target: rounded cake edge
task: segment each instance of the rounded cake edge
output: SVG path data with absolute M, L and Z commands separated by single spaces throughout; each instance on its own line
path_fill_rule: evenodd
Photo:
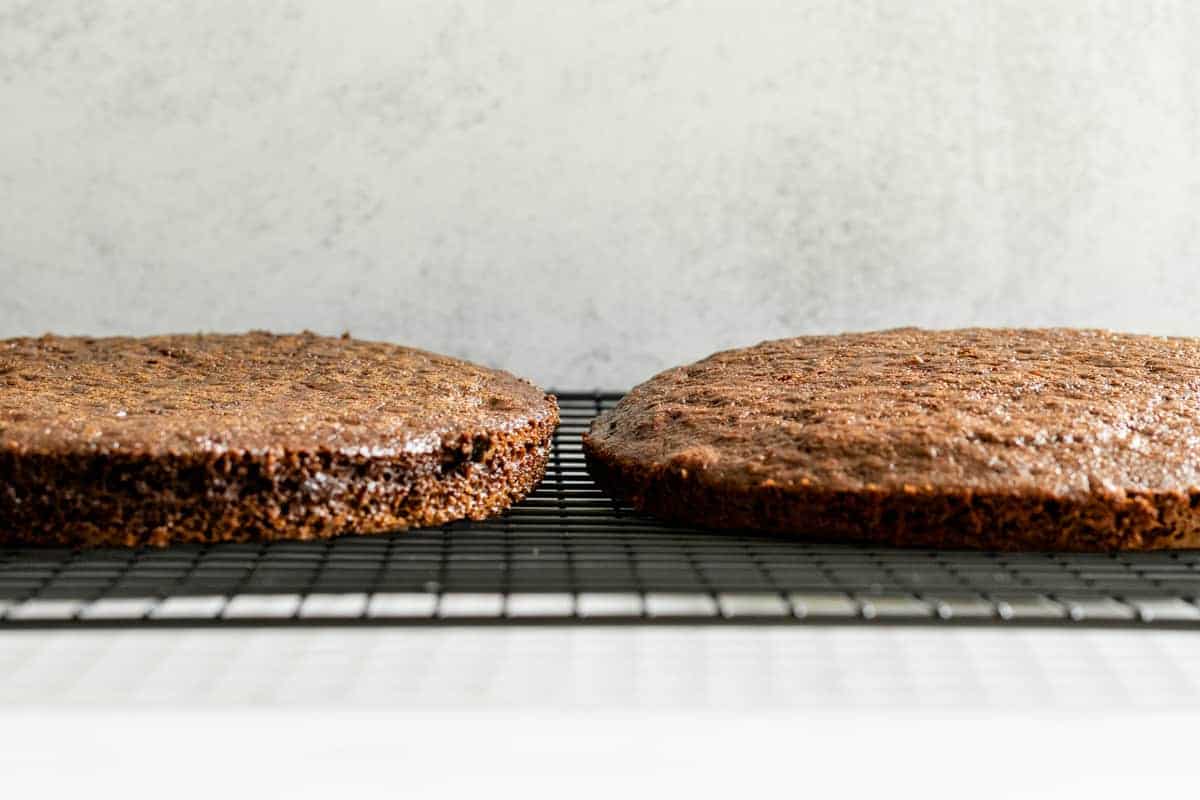
M 338 535 L 379 533 L 438 525 L 462 519 L 482 520 L 500 513 L 529 493 L 543 479 L 559 414 L 554 396 L 545 394 L 546 414 L 525 419 L 523 424 L 492 429 L 461 430 L 426 453 L 389 452 L 383 455 L 344 450 L 195 452 L 163 454 L 0 451 L 0 520 L 0 544 L 139 547 L 175 544 L 327 539 Z
M 733 530 L 791 535 L 815 541 L 870 543 L 891 546 L 1014 551 L 1102 552 L 1200 548 L 1200 489 L 1189 492 L 1138 489 L 1068 494 L 1017 489 L 1002 491 L 966 488 L 941 490 L 931 487 L 828 489 L 817 485 L 783 486 L 766 480 L 756 484 L 711 479 L 704 471 L 673 464 L 645 464 L 616 455 L 589 431 L 582 440 L 588 474 L 605 490 L 628 501 L 635 509 L 666 520 L 714 530 Z M 592 430 L 604 423 L 603 414 L 594 421 Z

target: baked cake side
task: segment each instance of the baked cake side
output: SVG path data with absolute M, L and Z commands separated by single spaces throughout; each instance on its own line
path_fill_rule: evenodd
M 653 377 L 595 420 L 583 442 L 589 470 L 601 485 L 628 498 L 635 507 L 662 517 L 715 528 L 764 530 L 818 538 L 928 547 L 1096 551 L 1199 547 L 1200 536 L 1200 341 L 1069 329 L 928 331 L 906 330 L 782 340 L 724 353 Z
M 488 517 L 501 512 L 529 492 L 543 477 L 558 416 L 554 398 L 512 375 L 410 348 L 311 335 L 250 334 L 103 339 L 49 337 L 0 341 L 0 542 L 131 546 L 202 542 L 324 538 L 345 533 L 371 533 Z

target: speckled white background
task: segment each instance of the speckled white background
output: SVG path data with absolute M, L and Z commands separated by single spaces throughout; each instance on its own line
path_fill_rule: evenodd
M 625 2 L 461 0 L 244 2 L 0 0 L 0 336 L 48 331 L 90 333 L 303 328 L 411 343 L 499 365 L 556 386 L 622 388 L 674 362 L 768 337 L 908 324 L 1083 324 L 1200 335 L 1200 4 L 1193 2 L 1020 0 Z

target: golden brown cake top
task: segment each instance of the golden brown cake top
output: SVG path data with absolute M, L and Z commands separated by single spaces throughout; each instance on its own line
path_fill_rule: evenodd
M 969 491 L 1035 490 L 1052 494 L 1137 490 L 1186 491 L 1200 486 L 1200 340 L 1069 329 L 976 329 L 933 331 L 908 328 L 880 332 L 793 338 L 717 353 L 697 363 L 665 371 L 639 386 L 592 425 L 588 445 L 611 458 L 647 469 L 686 470 L 709 482 L 734 485 L 820 486 L 832 490 L 929 488 Z
M 255 332 L 244 334 L 167 335 L 142 338 L 47 337 L 0 340 L 0 449 L 21 452 L 105 452 L 155 455 L 204 451 L 361 451 L 363 455 L 430 452 L 444 436 L 511 429 L 554 415 L 554 403 L 536 387 L 505 372 L 487 369 L 453 358 L 390 344 L 304 334 L 284 335 Z

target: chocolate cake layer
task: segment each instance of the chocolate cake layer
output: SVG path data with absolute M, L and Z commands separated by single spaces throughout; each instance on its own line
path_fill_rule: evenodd
M 650 513 L 715 528 L 749 528 L 821 538 L 933 547 L 1094 551 L 1200 547 L 1200 340 L 1069 329 L 902 330 L 788 339 L 722 352 L 691 365 L 668 370 L 635 388 L 613 409 L 597 418 L 583 442 L 590 469 L 596 479 Z
M 242 335 L 178 335 L 137 338 L 39 337 L 0 341 L 0 542 L 138 546 L 170 543 L 322 538 L 339 534 L 379 532 L 497 514 L 525 495 L 542 478 L 558 416 L 555 400 L 524 380 L 448 357 L 389 344 L 304 334 L 278 335 L 256 332 Z

